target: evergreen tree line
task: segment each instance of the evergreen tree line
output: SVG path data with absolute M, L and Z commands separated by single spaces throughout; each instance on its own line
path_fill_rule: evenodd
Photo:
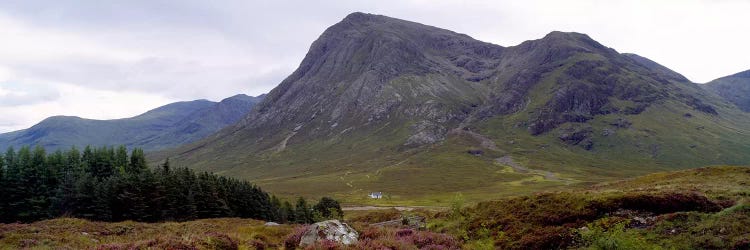
M 95 148 L 87 147 L 81 152 L 74 148 L 49 154 L 41 147 L 34 148 L 24 147 L 16 151 L 11 147 L 0 159 L 0 222 L 28 222 L 64 216 L 101 221 L 116 221 L 131 220 L 148 222 L 167 221 L 181 221 L 204 218 L 236 217 L 287 222 L 302 222 L 307 223 L 340 215 L 340 207 L 335 200 L 325 198 L 316 206 L 309 206 L 301 197 L 293 210 L 288 202 L 282 202 L 249 182 L 215 175 L 206 172 L 198 173 L 186 168 L 172 168 L 168 161 L 155 168 L 148 168 L 143 150 L 134 148 L 130 153 L 124 146 Z

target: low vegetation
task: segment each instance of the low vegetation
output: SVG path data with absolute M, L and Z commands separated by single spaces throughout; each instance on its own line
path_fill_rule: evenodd
M 597 185 L 589 188 L 536 194 L 483 202 L 475 205 L 462 206 L 462 196 L 456 195 L 451 209 L 399 211 L 394 209 L 352 213 L 344 218 L 361 234 L 356 245 L 344 246 L 331 241 L 323 241 L 305 249 L 589 249 L 747 249 L 750 245 L 750 202 L 750 169 L 743 167 L 711 167 L 698 169 L 654 174 L 630 180 Z M 63 218 L 24 224 L 0 224 L 0 244 L 1 248 L 82 249 L 295 249 L 305 229 L 305 224 L 264 225 L 264 221 L 230 218 L 197 220 L 188 222 L 142 223 L 132 221 L 109 223 Z M 406 226 L 373 226 L 378 222 L 396 220 L 413 216 L 427 217 L 427 226 L 423 229 Z
M 487 248 L 518 249 L 590 248 L 597 249 L 734 249 L 747 249 L 750 230 L 743 226 L 750 223 L 750 207 L 747 202 L 750 191 L 750 169 L 742 167 L 713 167 L 693 170 L 651 175 L 626 181 L 597 186 L 590 189 L 538 194 L 485 202 L 465 209 L 436 216 L 429 228 L 434 231 L 450 233 L 464 240 L 471 246 L 483 246 Z

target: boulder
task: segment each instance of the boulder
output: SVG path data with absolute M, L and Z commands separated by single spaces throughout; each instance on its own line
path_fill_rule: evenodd
M 315 223 L 309 226 L 301 238 L 299 246 L 304 247 L 325 240 L 337 242 L 346 245 L 358 243 L 358 232 L 348 225 L 337 220 L 329 220 L 327 221 Z

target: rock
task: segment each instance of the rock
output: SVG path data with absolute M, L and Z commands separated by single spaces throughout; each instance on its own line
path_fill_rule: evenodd
M 424 120 L 412 126 L 411 129 L 413 131 L 413 135 L 408 138 L 404 146 L 411 147 L 415 147 L 424 145 L 431 144 L 444 140 L 446 136 L 447 132 L 445 127 L 437 123 Z
M 593 149 L 593 142 L 590 138 L 592 131 L 592 127 L 585 125 L 579 125 L 577 126 L 571 126 L 561 129 L 560 133 L 558 138 L 565 143 L 571 145 L 577 145 L 582 147 L 587 150 Z
M 615 133 L 615 131 L 610 129 L 603 129 L 602 134 L 602 136 L 609 136 Z
M 471 150 L 467 150 L 467 153 L 475 156 L 479 156 L 483 154 L 484 152 L 482 150 L 476 149 L 469 149 Z
M 618 128 L 629 128 L 632 124 L 631 122 L 625 119 L 621 118 L 618 118 L 609 123 L 609 124 Z
M 594 145 L 594 142 L 590 139 L 588 138 L 576 145 L 580 146 L 586 150 L 592 150 Z
M 406 216 L 402 218 L 402 224 L 411 228 L 416 229 L 425 229 L 426 227 L 426 218 L 421 216 L 414 215 L 412 216 Z
M 268 222 L 263 225 L 265 226 L 278 226 L 281 225 L 275 222 Z
M 345 245 L 356 244 L 358 241 L 358 232 L 348 225 L 337 220 L 330 220 L 311 224 L 301 238 L 299 246 L 303 247 L 314 244 L 315 242 L 319 242 L 323 240 L 328 240 L 340 243 Z

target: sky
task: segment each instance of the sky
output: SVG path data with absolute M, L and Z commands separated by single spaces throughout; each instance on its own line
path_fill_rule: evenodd
M 313 41 L 326 29 L 352 12 L 374 13 L 414 21 L 463 33 L 483 41 L 505 46 L 514 46 L 526 40 L 537 39 L 552 31 L 572 31 L 585 33 L 601 43 L 620 52 L 636 53 L 658 62 L 699 83 L 750 69 L 750 0 L 668 0 L 618 1 L 614 0 L 528 1 L 358 0 L 325 1 L 247 0 L 130 0 L 126 1 L 76 0 L 2 0 L 0 7 L 0 133 L 27 128 L 49 116 L 68 115 L 94 119 L 109 119 L 130 117 L 171 102 L 204 99 L 216 101 L 239 93 L 258 95 L 270 91 L 298 66 Z

